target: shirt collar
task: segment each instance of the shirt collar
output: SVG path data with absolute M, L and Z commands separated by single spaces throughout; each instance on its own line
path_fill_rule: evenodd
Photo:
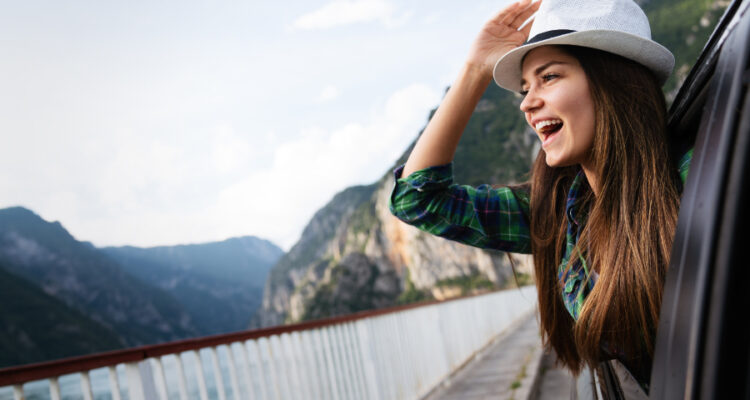
M 584 172 L 581 169 L 575 176 L 568 193 L 566 204 L 566 213 L 569 223 L 572 223 L 576 225 L 580 225 L 580 222 L 585 220 L 587 216 L 585 210 L 579 210 L 579 206 L 581 197 L 586 179 Z

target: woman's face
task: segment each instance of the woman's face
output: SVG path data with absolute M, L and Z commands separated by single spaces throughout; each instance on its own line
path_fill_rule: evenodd
M 524 112 L 527 121 L 537 134 L 542 143 L 547 165 L 554 167 L 559 167 L 587 163 L 593 144 L 595 128 L 595 119 L 594 106 L 589 89 L 588 80 L 578 60 L 556 46 L 543 46 L 530 51 L 525 57 L 522 67 L 522 89 L 526 94 L 519 108 Z

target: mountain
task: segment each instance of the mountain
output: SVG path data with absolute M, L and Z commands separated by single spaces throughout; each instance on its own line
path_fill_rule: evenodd
M 33 284 L 8 272 L 0 264 L 0 368 L 9 366 L 43 361 L 117 349 L 123 347 L 124 343 L 114 331 L 99 323 L 44 292 Z
M 109 247 L 100 249 L 121 265 L 127 272 L 166 291 L 178 300 L 191 317 L 201 335 L 224 333 L 246 329 L 249 321 L 261 303 L 263 286 L 271 268 L 283 254 L 283 250 L 266 240 L 248 236 L 210 243 L 146 248 L 131 247 Z
M 652 30 L 652 38 L 672 51 L 675 57 L 675 67 L 672 75 L 666 83 L 664 88 L 668 101 L 672 100 L 698 57 L 719 18 L 731 1 L 727 0 L 651 0 L 642 5 L 649 19 Z
M 348 188 L 337 195 L 312 217 L 298 242 L 273 268 L 266 283 L 262 307 L 254 321 L 254 326 L 267 326 L 337 315 L 426 299 L 451 297 L 459 294 L 505 286 L 513 275 L 507 256 L 502 252 L 480 250 L 425 234 L 396 220 L 388 211 L 387 199 L 394 182 L 389 172 L 373 185 Z M 535 151 L 536 142 L 517 113 L 519 97 L 506 95 L 500 88 L 490 87 L 478 106 L 455 157 L 455 171 L 457 182 L 475 184 L 483 180 L 517 182 L 523 181 Z M 399 163 L 407 157 L 409 150 L 404 153 Z
M 77 241 L 59 222 L 47 222 L 28 209 L 15 207 L 0 210 L 0 367 L 84 354 L 101 351 L 245 329 L 262 300 L 262 286 L 271 267 L 284 253 L 280 248 L 269 241 L 253 237 L 240 237 L 212 243 L 147 248 L 127 247 L 96 248 L 89 243 Z
M 387 210 L 387 199 L 394 182 L 390 172 L 370 186 L 350 187 L 338 194 L 312 218 L 297 244 L 274 266 L 265 285 L 262 306 L 253 321 L 253 326 L 266 326 L 324 317 L 430 298 L 443 298 L 507 285 L 513 272 L 504 253 L 479 250 L 425 234 L 396 220 Z M 525 181 L 533 158 L 538 151 L 537 141 L 518 110 L 520 98 L 491 84 L 477 106 L 458 147 L 454 159 L 454 181 L 464 184 L 498 183 L 507 184 Z M 668 101 L 673 98 L 728 2 L 716 0 L 640 0 L 640 4 L 651 20 L 653 38 L 673 51 L 676 59 L 675 72 L 664 88 Z M 403 164 L 410 151 L 409 147 L 395 165 Z M 531 272 L 527 263 L 519 265 L 524 273 Z M 523 281 L 528 275 L 520 274 Z
M 6 271 L 27 281 L 43 292 L 115 333 L 123 345 L 130 346 L 161 342 L 196 336 L 199 331 L 180 303 L 167 293 L 126 273 L 114 260 L 88 243 L 78 241 L 58 222 L 47 222 L 31 211 L 21 207 L 0 209 L 0 266 Z

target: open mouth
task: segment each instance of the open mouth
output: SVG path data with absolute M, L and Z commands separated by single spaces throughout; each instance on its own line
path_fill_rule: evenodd
M 556 119 L 554 120 L 547 120 L 540 122 L 536 124 L 535 128 L 539 134 L 543 136 L 543 144 L 547 143 L 550 138 L 555 134 L 559 132 L 562 128 L 563 124 L 562 120 Z

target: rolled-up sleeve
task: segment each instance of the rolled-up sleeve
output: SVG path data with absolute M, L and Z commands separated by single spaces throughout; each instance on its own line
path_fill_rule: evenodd
M 506 187 L 494 188 L 486 184 L 478 187 L 453 184 L 452 163 L 416 171 L 407 177 L 401 177 L 403 166 L 397 168 L 394 172 L 396 182 L 389 200 L 390 211 L 399 219 L 426 232 L 476 247 L 521 253 L 530 253 L 531 247 L 530 242 L 528 206 L 528 192 L 521 189 Z

